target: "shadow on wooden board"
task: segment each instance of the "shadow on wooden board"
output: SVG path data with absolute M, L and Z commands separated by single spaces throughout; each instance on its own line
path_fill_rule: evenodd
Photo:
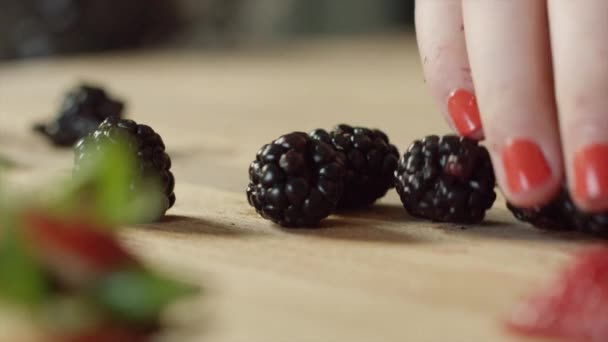
M 594 242 L 601 241 L 592 236 L 574 231 L 551 231 L 539 229 L 534 227 L 529 224 L 517 221 L 506 207 L 500 207 L 500 203 L 496 203 L 494 209 L 488 212 L 484 223 L 478 225 L 464 226 L 463 235 L 483 239 L 518 240 L 523 241 L 546 242 L 554 242 L 558 241 L 567 242 L 575 242 L 585 241 Z
M 141 226 L 153 230 L 158 230 L 168 232 L 187 234 L 198 234 L 224 236 L 237 236 L 248 235 L 250 233 L 241 229 L 235 229 L 235 226 L 230 224 L 228 225 L 215 222 L 211 220 L 206 220 L 201 218 L 178 215 L 166 215 L 160 222 L 143 225 Z
M 360 219 L 355 218 L 332 216 L 322 222 L 320 227 L 316 229 L 297 229 L 281 228 L 282 231 L 288 234 L 327 239 L 376 243 L 407 244 L 425 242 L 419 236 L 415 236 L 406 230 L 400 230 L 388 229 L 375 224 L 371 224 Z
M 463 238 L 475 238 L 481 240 L 508 240 L 544 242 L 598 241 L 592 237 L 575 232 L 553 232 L 540 230 L 514 220 L 505 209 L 497 208 L 490 212 L 483 224 L 467 225 L 448 223 L 436 223 L 417 219 L 407 215 L 401 206 L 389 204 L 380 204 L 371 208 L 355 212 L 343 212 L 323 220 L 319 227 L 298 229 L 281 227 L 261 218 L 257 218 L 256 230 L 245 229 L 236 223 L 225 223 L 201 218 L 176 215 L 168 215 L 161 222 L 143 225 L 153 230 L 185 234 L 197 234 L 233 237 L 242 236 L 257 236 L 286 235 L 312 238 L 377 243 L 401 244 L 428 243 Z

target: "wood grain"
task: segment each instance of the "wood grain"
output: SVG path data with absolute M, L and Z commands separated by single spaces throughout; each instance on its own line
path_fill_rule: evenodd
M 169 341 L 463 341 L 529 341 L 508 335 L 499 324 L 516 300 L 540 284 L 565 262 L 572 250 L 590 242 L 575 234 L 546 234 L 514 222 L 500 198 L 484 225 L 466 226 L 427 223 L 407 217 L 394 193 L 369 210 L 329 218 L 319 230 L 285 230 L 260 219 L 247 204 L 244 193 L 248 165 L 261 145 L 286 132 L 332 126 L 342 122 L 380 127 L 402 148 L 417 137 L 448 131 L 425 89 L 413 37 L 399 36 L 300 43 L 285 47 L 242 51 L 198 52 L 149 52 L 136 54 L 96 56 L 6 64 L 0 66 L 0 154 L 8 167 L 9 185 L 23 192 L 71 170 L 72 152 L 53 149 L 31 132 L 31 123 L 51 116 L 63 91 L 80 79 L 99 81 L 129 101 L 129 116 L 154 127 L 163 136 L 174 163 L 178 202 L 164 222 L 127 229 L 123 236 L 130 248 L 157 267 L 204 285 L 207 295 L 178 307 L 172 316 L 179 328 L 164 338 Z

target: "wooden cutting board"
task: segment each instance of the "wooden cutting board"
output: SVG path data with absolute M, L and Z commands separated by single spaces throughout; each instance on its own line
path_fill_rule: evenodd
M 407 217 L 394 192 L 373 208 L 345 216 L 332 216 L 317 230 L 284 230 L 258 217 L 246 202 L 247 167 L 260 146 L 286 132 L 332 126 L 341 122 L 382 128 L 402 150 L 416 138 L 448 131 L 425 88 L 413 37 L 407 36 L 304 42 L 283 47 L 221 51 L 148 52 L 0 64 L 0 155 L 8 161 L 10 185 L 22 191 L 71 171 L 72 151 L 54 149 L 30 130 L 33 122 L 51 117 L 66 89 L 82 79 L 101 83 L 128 101 L 128 116 L 155 128 L 162 135 L 173 160 L 178 201 L 168 218 L 160 223 L 126 229 L 124 241 L 151 264 L 205 286 L 205 295 L 176 309 L 172 316 L 183 328 L 166 337 L 168 341 L 351 341 L 530 341 L 506 334 L 499 322 L 518 299 L 541 284 L 565 263 L 573 250 L 591 242 L 578 235 L 545 233 L 515 222 L 499 198 L 484 225 L 468 226 L 428 223 Z

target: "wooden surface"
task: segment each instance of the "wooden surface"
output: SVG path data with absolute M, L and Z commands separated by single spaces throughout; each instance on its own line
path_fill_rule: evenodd
M 178 201 L 165 222 L 128 229 L 123 237 L 131 248 L 154 265 L 204 285 L 206 295 L 175 310 L 175 318 L 188 328 L 166 338 L 170 341 L 430 341 L 529 341 L 506 334 L 499 323 L 519 297 L 534 289 L 565 262 L 570 252 L 588 242 L 576 235 L 544 233 L 514 222 L 499 198 L 484 225 L 472 226 L 427 223 L 407 217 L 394 192 L 372 209 L 351 215 L 330 217 L 319 230 L 285 230 L 259 218 L 246 202 L 247 167 L 260 146 L 286 132 L 332 126 L 342 122 L 382 128 L 402 150 L 415 138 L 448 131 L 424 86 L 413 38 L 399 36 L 301 43 L 286 47 L 244 51 L 202 52 L 155 52 L 0 64 L 0 154 L 10 162 L 8 177 L 20 191 L 60 174 L 70 173 L 72 152 L 53 149 L 30 131 L 32 122 L 52 115 L 65 89 L 81 79 L 101 82 L 128 101 L 130 117 L 153 126 L 163 137 L 173 160 Z

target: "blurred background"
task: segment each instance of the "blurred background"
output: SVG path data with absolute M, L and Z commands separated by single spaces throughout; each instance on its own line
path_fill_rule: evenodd
M 4 60 L 147 47 L 222 48 L 232 48 L 256 44 L 280 44 L 290 39 L 324 35 L 349 35 L 413 30 L 413 14 L 414 0 L 0 0 L 0 59 Z

